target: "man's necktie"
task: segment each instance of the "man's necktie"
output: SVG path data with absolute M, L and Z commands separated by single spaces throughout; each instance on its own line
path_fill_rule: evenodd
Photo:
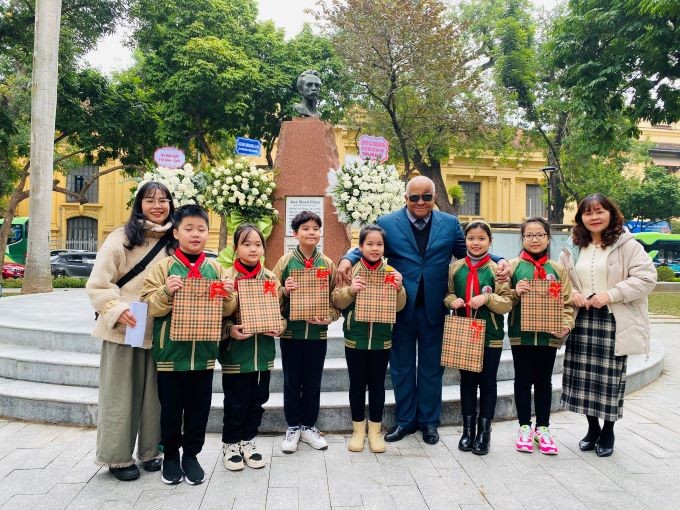
M 414 223 L 417 229 L 418 228 L 420 230 L 424 229 L 426 225 L 426 221 L 423 219 L 416 219 L 416 220 Z

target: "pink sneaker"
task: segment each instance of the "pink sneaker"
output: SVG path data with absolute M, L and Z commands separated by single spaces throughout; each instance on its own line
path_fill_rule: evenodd
M 539 445 L 539 449 L 542 454 L 551 455 L 558 455 L 558 448 L 555 442 L 552 437 L 548 427 L 540 426 L 542 427 L 537 427 L 535 433 L 533 437 L 534 441 Z
M 519 428 L 518 438 L 516 444 L 516 450 L 522 452 L 533 453 L 533 445 L 534 433 L 529 425 L 524 425 Z

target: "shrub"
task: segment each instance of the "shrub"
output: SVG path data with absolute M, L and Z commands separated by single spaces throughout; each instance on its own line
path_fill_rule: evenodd
M 69 277 L 53 277 L 53 288 L 84 288 L 88 279 L 85 278 Z M 5 289 L 14 288 L 22 288 L 23 279 L 18 278 L 16 279 L 0 279 L 0 283 Z
M 670 267 L 666 266 L 658 266 L 657 268 L 658 282 L 674 282 L 679 280 L 675 276 L 674 271 Z

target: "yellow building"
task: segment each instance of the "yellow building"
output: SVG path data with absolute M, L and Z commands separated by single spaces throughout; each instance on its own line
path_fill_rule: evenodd
M 461 220 L 483 219 L 490 222 L 520 223 L 529 216 L 545 215 L 544 192 L 542 187 L 543 175 L 540 169 L 546 164 L 543 153 L 533 153 L 525 159 L 507 164 L 493 157 L 480 157 L 473 160 L 453 156 L 443 167 L 443 177 L 447 187 L 458 184 L 464 189 L 466 198 L 459 215 Z M 62 193 L 53 193 L 51 237 L 52 248 L 91 249 L 95 250 L 112 230 L 125 223 L 129 215 L 127 205 L 134 182 L 117 171 L 101 177 L 88 191 L 88 203 L 81 205 Z M 680 168 L 680 126 L 643 126 L 641 139 L 655 143 L 650 153 L 656 163 L 668 167 L 670 171 L 677 173 Z M 79 191 L 90 176 L 99 170 L 95 167 L 86 166 L 60 179 L 60 185 L 74 191 Z M 346 155 L 357 154 L 354 133 L 340 126 L 335 129 L 340 161 L 344 161 Z M 207 248 L 216 251 L 219 237 L 219 218 L 211 214 L 210 237 Z M 28 216 L 29 201 L 24 201 L 18 208 L 17 216 Z M 565 211 L 565 222 L 571 221 L 574 212 Z M 262 158 L 256 163 L 265 163 Z

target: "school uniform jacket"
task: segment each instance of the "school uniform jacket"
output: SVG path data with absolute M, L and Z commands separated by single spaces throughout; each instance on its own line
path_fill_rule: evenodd
M 501 284 L 496 281 L 495 276 L 497 269 L 497 263 L 490 261 L 477 270 L 479 279 L 480 291 L 487 287 L 493 291 L 487 294 L 487 304 L 472 312 L 476 318 L 486 322 L 485 337 L 485 347 L 502 348 L 504 335 L 504 319 L 503 315 L 512 309 L 511 294 L 510 286 L 506 283 Z M 451 310 L 451 305 L 459 296 L 465 300 L 467 280 L 470 271 L 463 258 L 451 264 L 449 271 L 448 286 L 448 293 L 443 301 L 447 309 Z
M 156 363 L 158 371 L 186 371 L 214 369 L 219 349 L 219 341 L 174 341 L 170 339 L 170 328 L 174 296 L 168 292 L 166 284 L 168 276 L 177 275 L 185 278 L 190 270 L 174 256 L 169 256 L 152 267 L 144 282 L 141 299 L 149 304 L 148 315 L 154 317 L 152 354 Z M 207 279 L 226 279 L 227 271 L 214 260 L 206 259 L 201 265 L 199 269 L 202 276 Z M 236 309 L 236 298 L 233 292 L 228 298 L 223 299 L 223 316 L 230 316 Z
M 380 350 L 392 348 L 392 324 L 373 322 L 360 322 L 356 320 L 355 309 L 356 294 L 349 286 L 334 289 L 331 298 L 333 305 L 342 310 L 342 314 L 344 318 L 343 329 L 346 347 L 362 350 Z M 402 311 L 406 303 L 406 292 L 403 284 L 397 291 L 396 312 Z M 352 279 L 360 272 L 362 262 L 361 261 L 353 265 L 352 272 Z M 382 262 L 375 270 L 380 270 L 385 266 Z
M 544 332 L 521 331 L 521 299 L 516 295 L 515 287 L 519 281 L 525 279 L 529 280 L 534 279 L 534 265 L 527 261 L 517 258 L 510 261 L 513 309 L 509 316 L 509 335 L 511 345 L 524 345 L 547 346 L 558 348 L 564 343 L 566 337 L 561 339 Z M 561 283 L 561 290 L 564 306 L 564 316 L 563 325 L 573 330 L 575 312 L 572 302 L 572 286 L 565 268 L 561 264 L 549 259 L 544 266 L 547 275 L 553 275 L 557 281 Z
M 241 323 L 238 305 L 232 319 L 227 319 L 224 324 L 222 340 L 220 346 L 218 359 L 224 374 L 236 374 L 272 370 L 275 356 L 275 341 L 274 337 L 260 333 L 254 334 L 246 340 L 238 340 L 231 337 L 230 333 L 232 325 Z M 277 292 L 281 295 L 277 277 L 274 273 L 263 267 L 255 278 L 259 280 L 267 279 L 276 281 Z M 228 276 L 234 279 L 242 275 L 233 267 L 227 270 Z M 286 321 L 281 317 L 281 329 L 285 329 Z
M 290 321 L 290 298 L 283 293 L 284 282 L 290 275 L 292 269 L 305 269 L 304 256 L 298 248 L 282 256 L 272 270 L 280 282 L 283 302 L 283 315 L 287 322 L 287 327 L 281 337 L 283 339 L 327 339 L 328 326 L 312 324 L 304 320 Z M 336 267 L 333 261 L 316 248 L 313 256 L 313 267 L 326 267 L 330 272 L 328 279 L 329 291 L 328 318 L 332 322 L 340 318 L 340 313 L 330 300 L 330 295 L 335 287 Z

